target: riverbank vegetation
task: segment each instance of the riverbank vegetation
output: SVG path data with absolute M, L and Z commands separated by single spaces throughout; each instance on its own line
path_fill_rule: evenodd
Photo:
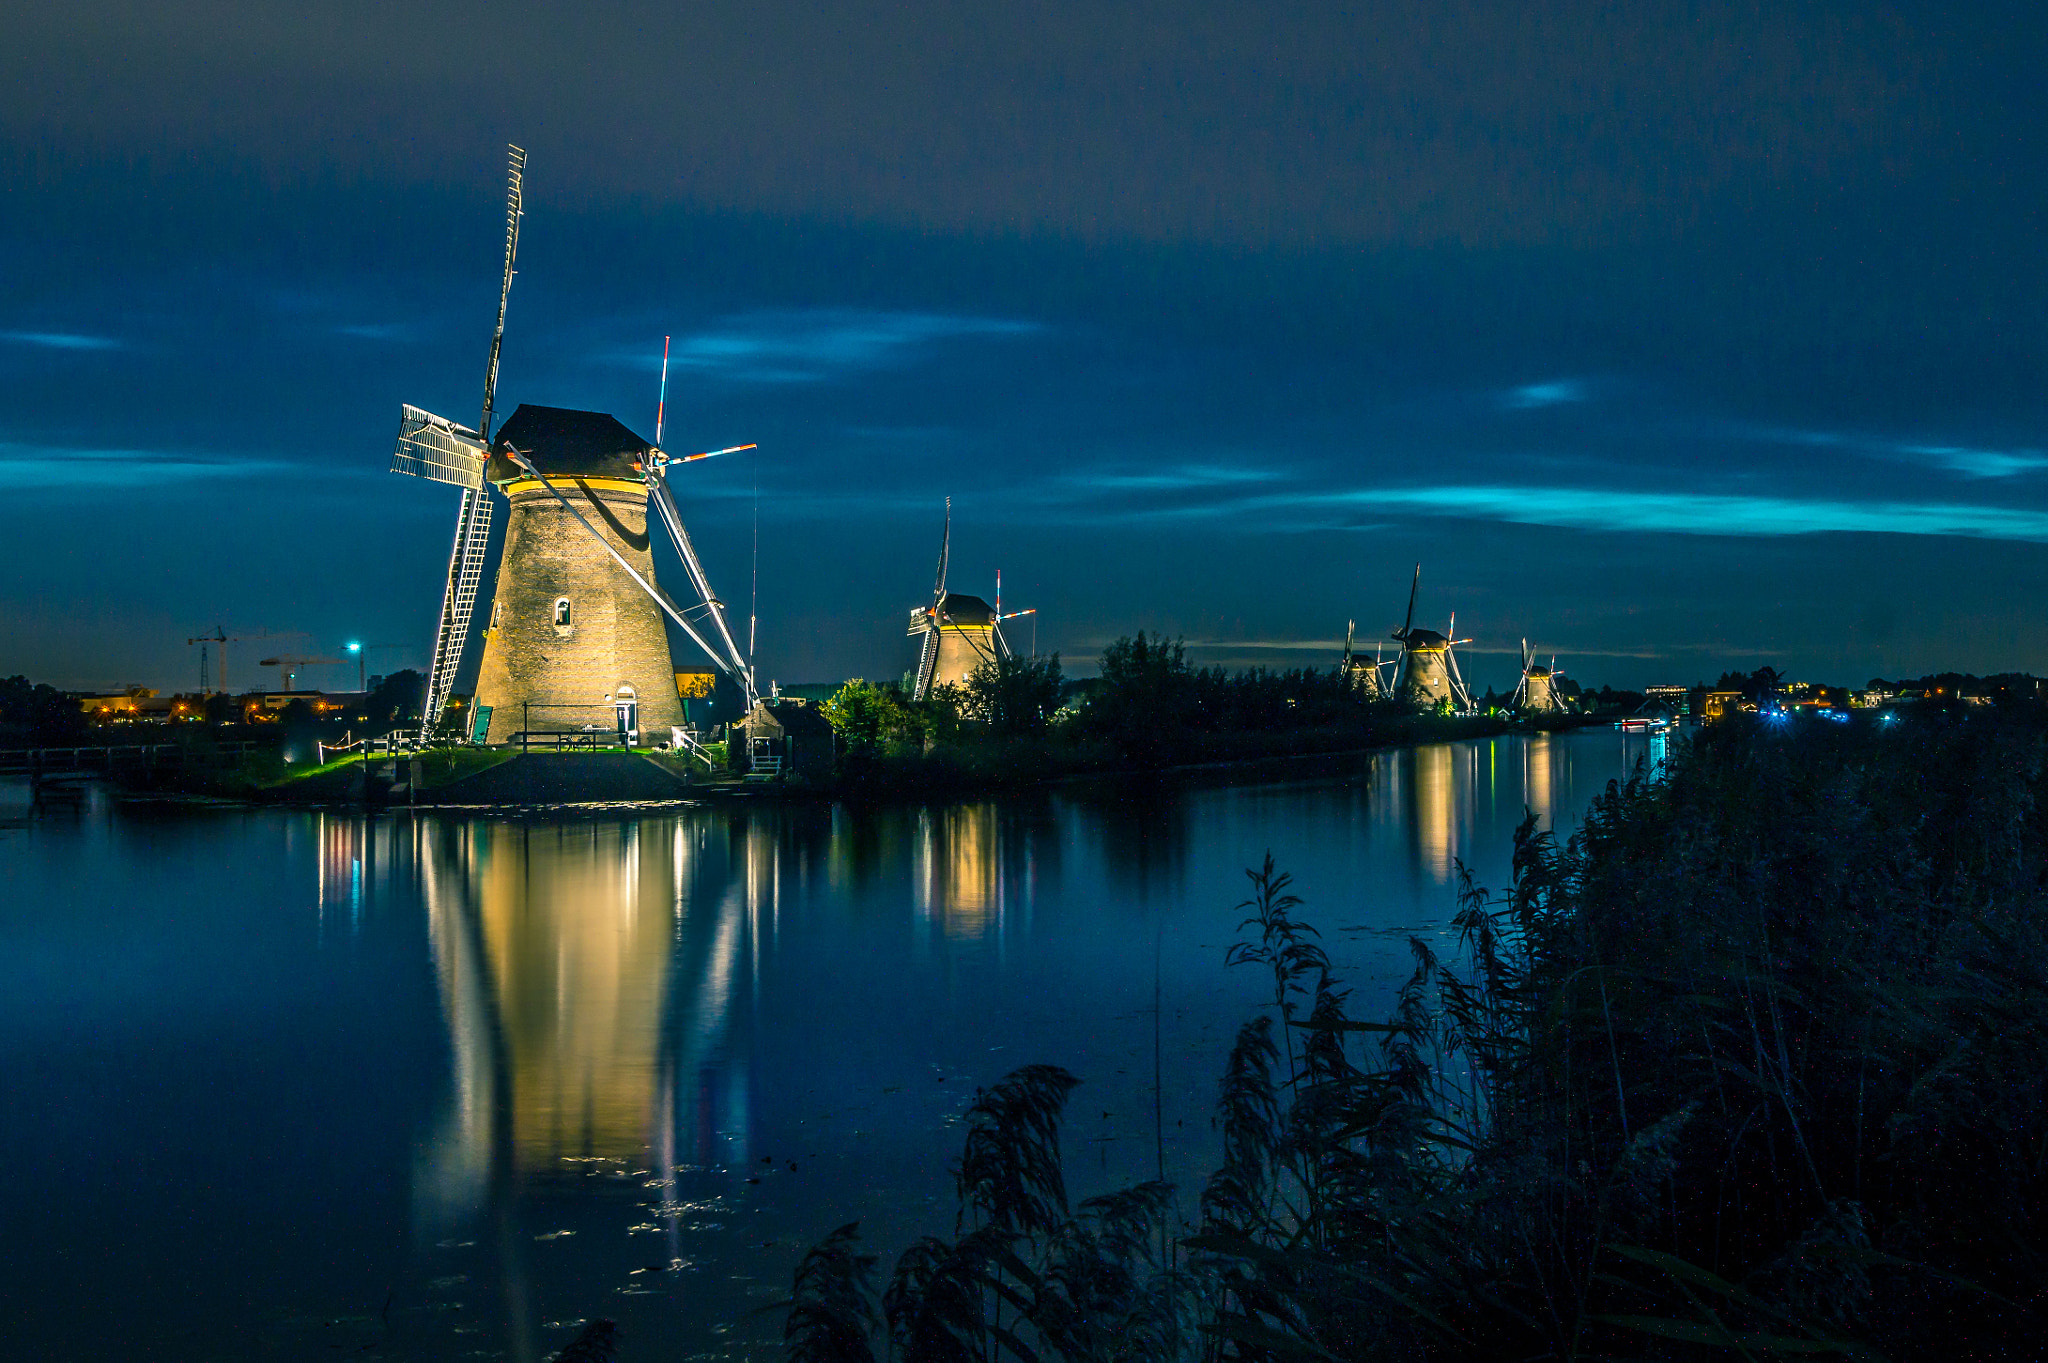
M 913 700 L 897 683 L 848 682 L 823 707 L 839 741 L 838 781 L 844 791 L 934 791 L 1030 784 L 1063 775 L 1136 771 L 1352 751 L 1413 741 L 1438 741 L 1500 731 L 1506 722 L 1498 717 L 1416 714 L 1368 696 L 1341 668 L 1229 671 L 1192 665 L 1181 642 L 1140 634 L 1112 642 L 1100 656 L 1099 677 L 1072 683 L 1063 677 L 1060 656 L 991 659 L 974 670 L 963 685 L 940 685 L 924 700 Z
M 1921 709 L 1889 722 L 1727 721 L 1677 749 L 1666 772 L 1610 787 L 1564 846 L 1526 823 L 1515 838 L 1512 885 L 1497 893 L 1466 885 L 1451 960 L 1416 939 L 1414 972 L 1386 1020 L 1355 1020 L 1312 925 L 1271 860 L 1255 873 L 1232 963 L 1270 978 L 1273 1007 L 1243 1026 L 1219 1084 L 1220 1163 L 1199 1190 L 1146 1185 L 1070 1202 L 1060 1157 L 1059 1116 L 1074 1075 L 1029 1065 L 978 1097 L 958 1165 L 959 1222 L 905 1249 L 885 1278 L 850 1224 L 821 1242 L 798 1266 L 784 1334 L 790 1360 L 1431 1359 L 2029 1357 L 2048 1334 L 2048 746 L 2040 712 Z

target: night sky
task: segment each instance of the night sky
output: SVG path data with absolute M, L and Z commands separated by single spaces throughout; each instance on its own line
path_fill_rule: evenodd
M 760 451 L 693 466 L 675 485 L 714 582 L 744 617 L 758 514 L 760 675 L 787 683 L 898 675 L 910 660 L 904 618 L 930 591 L 944 497 L 954 498 L 953 587 L 1040 608 L 1037 642 L 1085 674 L 1104 641 L 1141 628 L 1184 636 L 1203 662 L 1329 664 L 1351 618 L 1369 640 L 1399 625 L 1414 563 L 1424 564 L 1420 624 L 1456 616 L 1471 682 L 1510 687 L 1521 636 L 1586 683 L 1687 682 L 1765 663 L 1817 680 L 2048 667 L 2048 309 L 2047 6 L 1551 5 L 905 4 L 122 4 L 10 5 L 0 56 L 0 670 L 71 686 L 194 686 L 198 632 L 285 635 L 230 654 L 239 690 L 259 653 L 377 643 L 372 672 L 427 661 L 457 494 L 385 472 L 402 402 L 475 422 L 502 252 L 504 143 L 528 148 L 527 204 L 499 400 L 608 410 L 651 437 L 662 336 L 674 335 L 666 446 L 677 451 L 759 441 Z M 354 684 L 338 666 L 300 684 Z

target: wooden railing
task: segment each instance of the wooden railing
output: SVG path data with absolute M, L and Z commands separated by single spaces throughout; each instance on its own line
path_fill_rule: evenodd
M 0 750 L 0 774 L 35 774 L 74 771 L 108 770 L 118 765 L 155 765 L 163 763 L 212 762 L 237 759 L 259 745 L 251 740 L 213 743 L 202 749 L 183 744 L 88 745 Z

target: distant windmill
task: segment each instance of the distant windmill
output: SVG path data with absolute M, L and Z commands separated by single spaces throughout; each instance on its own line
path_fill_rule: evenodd
M 1354 649 L 1355 621 L 1347 621 L 1347 627 L 1342 670 L 1349 686 L 1364 700 L 1375 701 L 1387 699 L 1387 689 L 1382 676 L 1383 663 L 1380 657 L 1380 646 L 1376 644 L 1375 659 L 1369 663 L 1357 655 Z
M 1404 626 L 1390 637 L 1404 646 L 1397 664 L 1393 692 L 1399 702 L 1421 709 L 1433 709 L 1447 699 L 1455 710 L 1470 710 L 1471 701 L 1456 662 L 1454 646 L 1471 640 L 1456 640 L 1450 635 L 1414 626 L 1414 614 L 1419 586 L 1420 568 L 1417 564 Z M 1455 634 L 1455 615 L 1451 616 L 1451 632 Z
M 658 447 L 665 405 L 666 350 L 655 442 L 647 442 L 608 414 L 523 404 L 494 436 L 492 426 L 505 320 L 522 213 L 525 152 L 510 150 L 505 263 L 478 430 L 406 405 L 391 470 L 464 488 L 419 736 L 423 743 L 442 719 L 464 650 L 487 560 L 495 484 L 512 508 L 479 674 L 470 738 L 487 742 L 495 709 L 507 720 L 496 727 L 549 730 L 592 728 L 591 713 L 611 706 L 626 740 L 683 722 L 662 615 L 666 615 L 737 683 L 749 709 L 756 699 L 751 662 L 739 650 L 667 486 L 670 466 L 755 447 L 751 444 L 673 458 Z M 649 503 L 659 514 L 685 566 L 699 602 L 681 608 L 655 582 L 647 532 Z
M 960 683 L 981 663 L 1009 655 L 1000 635 L 996 610 L 980 597 L 947 591 L 950 550 L 950 501 L 948 497 L 932 601 L 926 606 L 912 609 L 907 634 L 920 639 L 919 662 L 913 686 L 913 699 L 926 700 L 935 684 Z
M 1535 716 L 1562 714 L 1565 709 L 1554 682 L 1554 664 L 1547 667 L 1536 663 L 1527 640 L 1521 642 L 1522 669 L 1520 681 L 1513 699 L 1513 707 L 1518 714 Z

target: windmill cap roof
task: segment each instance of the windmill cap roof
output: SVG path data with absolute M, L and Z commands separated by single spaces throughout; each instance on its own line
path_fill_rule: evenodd
M 1412 649 L 1427 648 L 1442 648 L 1447 642 L 1447 636 L 1439 632 L 1422 628 L 1415 628 L 1407 632 L 1404 642 Z
M 949 592 L 946 596 L 942 609 L 950 625 L 992 625 L 995 620 L 995 610 L 985 599 L 969 594 Z M 910 612 L 914 616 L 923 616 L 929 607 L 916 607 Z
M 500 428 L 493 443 L 488 477 L 501 484 L 526 475 L 504 452 L 509 447 L 515 448 L 545 474 L 642 480 L 645 474 L 639 466 L 653 445 L 607 413 L 521 404 Z

